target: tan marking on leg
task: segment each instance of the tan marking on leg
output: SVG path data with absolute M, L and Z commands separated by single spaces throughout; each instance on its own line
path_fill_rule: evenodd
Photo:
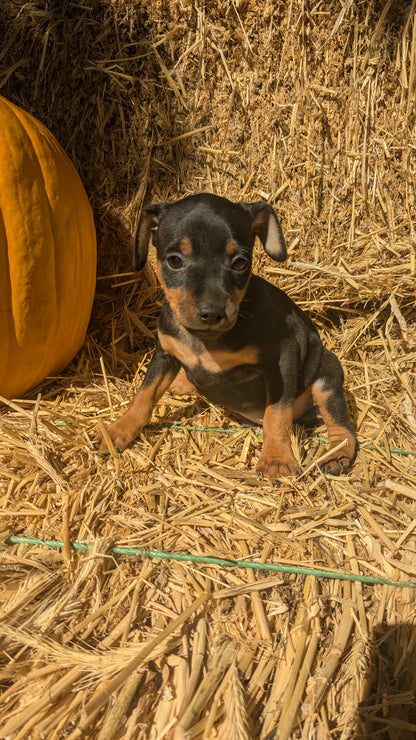
M 168 389 L 169 392 L 176 395 L 191 395 L 197 393 L 197 389 L 195 387 L 188 379 L 183 368 L 182 367 L 176 378 L 171 384 Z
M 272 483 L 276 483 L 277 479 L 281 477 L 289 477 L 300 473 L 299 468 L 293 454 L 290 437 L 293 423 L 293 411 L 292 406 L 281 407 L 273 405 L 268 405 L 265 411 L 263 423 L 264 437 L 263 450 L 256 468 L 258 473 L 266 476 Z
M 150 385 L 140 388 L 126 412 L 117 420 L 108 426 L 107 430 L 115 448 L 119 452 L 125 449 L 140 433 L 149 422 L 151 418 L 154 407 L 159 399 L 167 389 L 172 379 L 171 375 L 169 376 L 164 376 Z M 99 451 L 103 453 L 108 453 L 107 445 L 101 435 L 97 435 L 97 441 L 100 442 Z
M 312 389 L 310 387 L 297 398 L 295 400 L 293 407 L 293 419 L 296 420 L 301 418 L 305 412 L 309 410 L 313 405 Z
M 323 390 L 321 381 L 318 381 L 312 385 L 312 396 L 320 411 L 323 420 L 327 428 L 329 443 L 329 450 L 333 449 L 345 440 L 345 446 L 340 448 L 335 454 L 333 458 L 326 459 L 322 466 L 325 471 L 334 475 L 338 475 L 343 472 L 350 466 L 355 455 L 357 442 L 353 433 L 347 428 L 336 422 L 328 408 L 328 400 L 332 392 Z

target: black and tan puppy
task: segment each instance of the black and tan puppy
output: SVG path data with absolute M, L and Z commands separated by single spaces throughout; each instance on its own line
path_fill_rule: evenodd
M 183 367 L 189 382 L 210 402 L 223 406 L 264 427 L 264 446 L 256 469 L 274 484 L 281 477 L 299 474 L 299 469 L 291 448 L 290 437 L 292 422 L 316 403 L 328 430 L 330 449 L 337 448 L 345 439 L 345 444 L 325 461 L 324 471 L 337 475 L 347 470 L 355 456 L 356 440 L 348 419 L 343 387 L 343 371 L 335 355 L 324 348 L 312 321 L 281 290 L 250 272 L 255 235 L 259 237 L 268 255 L 277 262 L 286 259 L 286 248 L 280 224 L 272 207 L 265 202 L 235 203 L 209 193 L 184 198 L 176 203 L 150 205 L 143 209 L 136 236 L 133 266 L 139 271 L 145 264 L 151 233 L 157 252 L 157 272 L 165 293 L 158 329 L 159 340 L 142 385 L 129 408 L 121 418 L 107 428 L 116 450 L 121 451 L 140 433 L 149 421 L 155 405 Z M 106 452 L 106 442 L 99 436 L 100 450 Z

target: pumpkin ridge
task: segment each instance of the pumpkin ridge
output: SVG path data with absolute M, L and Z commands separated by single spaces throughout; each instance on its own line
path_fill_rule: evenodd
M 32 116 L 0 96 L 0 209 L 1 213 L 0 246 L 0 394 L 9 397 L 20 395 L 49 376 L 61 372 L 78 351 L 85 338 L 95 290 L 96 252 L 95 228 L 90 204 L 80 179 L 70 159 L 48 129 Z
M 3 127 L 3 145 L 8 151 L 7 166 L 2 168 L 6 174 L 0 174 L 1 190 L 8 195 L 1 198 L 1 206 L 4 217 L 6 238 L 9 245 L 9 264 L 12 286 L 11 300 L 17 341 L 20 346 L 28 344 L 36 322 L 36 332 L 39 342 L 47 341 L 50 334 L 50 324 L 53 313 L 54 296 L 50 294 L 51 284 L 48 274 L 51 264 L 50 234 L 48 229 L 47 206 L 43 191 L 43 177 L 40 166 L 36 159 L 35 150 L 26 129 L 18 125 L 15 120 L 8 127 L 5 121 Z M 7 174 L 11 168 L 15 174 L 6 192 Z M 13 155 L 13 142 L 20 146 L 16 164 Z M 44 259 L 39 260 L 40 253 Z

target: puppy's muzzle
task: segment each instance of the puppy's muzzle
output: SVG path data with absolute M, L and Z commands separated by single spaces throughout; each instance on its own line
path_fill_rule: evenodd
M 198 307 L 197 312 L 198 317 L 202 323 L 206 327 L 215 327 L 219 325 L 226 317 L 226 311 L 225 306 L 221 306 L 209 304 L 206 303 Z
M 181 316 L 181 323 L 188 329 L 192 331 L 206 333 L 221 333 L 232 329 L 236 321 L 238 314 L 238 305 L 230 296 L 226 299 L 220 299 L 210 300 L 204 299 L 195 303 L 193 312 Z

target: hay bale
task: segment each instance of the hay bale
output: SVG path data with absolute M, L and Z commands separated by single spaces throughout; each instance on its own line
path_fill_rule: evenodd
M 273 576 L 216 566 L 116 555 L 113 545 L 319 568 L 404 581 L 415 580 L 415 360 L 414 111 L 416 2 L 351 3 L 224 1 L 55 3 L 4 0 L 0 6 L 0 83 L 2 94 L 30 111 L 50 128 L 76 164 L 93 205 L 98 231 L 100 276 L 89 335 L 72 368 L 31 397 L 13 402 L 0 416 L 0 490 L 4 540 L 8 534 L 64 540 L 61 551 L 25 544 L 5 545 L 2 554 L 2 643 L 0 733 L 11 737 L 178 738 L 355 737 L 365 733 L 404 738 L 414 736 L 414 593 L 409 589 L 288 573 Z M 194 398 L 163 397 L 152 425 L 121 457 L 99 460 L 89 440 L 98 419 L 107 422 L 125 407 L 148 362 L 161 297 L 150 268 L 141 276 L 130 274 L 130 239 L 143 201 L 171 199 L 203 189 L 246 200 L 268 199 L 279 211 L 289 248 L 289 261 L 278 269 L 258 250 L 255 268 L 287 291 L 317 321 L 325 341 L 342 358 L 362 449 L 349 476 L 332 480 L 316 470 L 316 461 L 325 448 L 321 432 L 296 428 L 294 443 L 306 475 L 274 491 L 252 475 L 262 440 L 253 429 L 242 429 L 221 410 Z M 90 542 L 93 552 L 72 551 L 70 541 Z

